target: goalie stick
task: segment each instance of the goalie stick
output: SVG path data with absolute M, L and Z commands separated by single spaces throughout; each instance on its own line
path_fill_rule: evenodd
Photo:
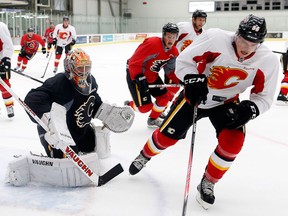
M 184 85 L 180 84 L 152 84 L 147 86 L 150 88 L 157 88 L 172 87 L 181 87 Z
M 20 75 L 33 80 L 38 82 L 42 84 L 43 84 L 43 81 L 37 79 L 26 74 L 25 74 L 13 69 L 9 69 L 12 71 Z
M 67 158 L 71 160 L 78 169 L 95 184 L 95 185 L 100 186 L 105 184 L 124 171 L 120 163 L 118 164 L 101 176 L 99 176 L 95 173 L 89 167 L 81 158 L 70 146 L 66 146 L 66 147 L 61 148 L 62 152 L 66 154 Z M 15 98 L 31 117 L 46 131 L 49 131 L 49 129 L 45 123 L 40 119 L 39 118 L 24 101 L 20 99 L 14 91 L 0 78 L 0 84 Z

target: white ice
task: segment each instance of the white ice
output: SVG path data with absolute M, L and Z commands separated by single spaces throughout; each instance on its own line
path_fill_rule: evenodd
M 0 211 L 2 216 L 16 216 L 20 215 L 35 216 L 64 216 L 69 215 L 90 216 L 174 216 L 182 214 L 188 159 L 191 140 L 191 129 L 187 135 L 186 139 L 179 142 L 152 159 L 140 173 L 134 176 L 129 175 L 128 170 L 130 163 L 138 154 L 153 131 L 146 126 L 147 114 L 136 113 L 136 117 L 131 129 L 123 134 L 112 134 L 111 138 L 112 148 L 112 156 L 108 159 L 102 161 L 103 172 L 117 163 L 121 163 L 126 171 L 102 187 L 58 188 L 47 186 L 31 185 L 23 187 L 16 187 L 5 185 L 4 180 L 7 164 L 13 159 L 13 155 L 29 154 L 30 151 L 44 154 L 44 150 L 39 141 L 35 124 L 31 122 L 23 108 L 15 100 L 15 115 L 14 119 L 8 119 L 4 103 L 0 102 L 1 111 L 0 120 Z M 256 119 L 248 123 L 246 140 L 242 150 L 230 169 L 215 187 L 216 203 L 207 211 L 199 206 L 195 198 L 197 192 L 196 188 L 203 174 L 208 158 L 217 144 L 214 131 L 209 121 L 205 119 L 198 122 L 195 141 L 187 215 L 232 216 L 256 216 L 287 215 L 288 211 L 287 199 L 288 187 L 288 174 L 287 170 L 288 160 L 287 122 L 288 106 L 278 106 L 275 102 L 270 110 Z M 125 68 L 126 61 L 140 43 L 132 43 L 111 44 L 83 47 L 93 58 L 93 74 L 96 78 L 99 85 L 99 93 L 104 101 L 121 105 L 130 97 L 125 78 L 126 73 Z M 41 84 L 12 72 L 12 88 L 22 100 L 29 90 Z M 38 79 L 42 76 L 48 61 L 43 54 L 39 53 L 29 63 L 25 73 Z M 53 76 L 53 58 L 52 56 L 45 78 Z M 267 43 L 272 49 L 279 50 L 279 44 L 273 43 Z M 13 57 L 13 66 L 16 66 L 17 52 Z M 279 72 L 279 84 L 283 74 Z M 64 68 L 61 63 L 60 72 Z M 276 94 L 280 91 L 278 86 Z M 248 97 L 246 92 L 243 97 Z

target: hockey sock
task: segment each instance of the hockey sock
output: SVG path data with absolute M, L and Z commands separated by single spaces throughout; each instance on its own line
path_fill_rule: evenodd
M 233 130 L 223 129 L 220 133 L 218 139 L 218 144 L 215 150 L 210 157 L 209 160 L 206 170 L 205 175 L 210 181 L 214 183 L 218 182 L 230 167 L 235 159 L 237 155 L 240 151 L 243 145 L 244 141 L 244 137 L 245 137 L 243 132 L 239 130 Z

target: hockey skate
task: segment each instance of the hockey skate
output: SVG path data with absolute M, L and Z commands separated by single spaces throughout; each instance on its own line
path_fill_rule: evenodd
M 7 111 L 7 114 L 9 118 L 10 118 L 14 117 L 14 111 L 13 106 L 8 106 L 6 107 Z
M 49 56 L 49 53 L 47 51 L 46 58 L 50 57 Z
M 148 118 L 147 122 L 147 126 L 150 128 L 156 128 L 161 126 L 162 122 L 163 121 L 159 118 L 156 119 Z
M 140 153 L 134 160 L 131 164 L 129 168 L 129 173 L 132 175 L 134 175 L 141 171 L 145 166 L 146 164 L 150 159 L 151 158 L 147 158 L 142 154 L 142 150 Z
M 161 119 L 165 119 L 166 117 L 165 111 L 164 113 L 163 111 L 159 117 Z
M 214 203 L 215 202 L 214 189 L 214 183 L 211 182 L 204 176 L 201 181 L 201 182 L 197 187 L 198 192 L 196 198 L 196 199 L 201 206 L 206 210 L 210 208 Z
M 277 98 L 278 103 L 279 102 L 283 102 L 282 105 L 283 103 L 288 105 L 288 95 L 284 95 L 280 92 Z
M 18 72 L 23 73 L 25 69 L 22 68 L 18 70 Z
M 17 66 L 13 69 L 16 71 L 18 71 L 20 68 L 20 66 Z
M 56 66 L 53 71 L 53 73 L 56 73 L 58 69 Z

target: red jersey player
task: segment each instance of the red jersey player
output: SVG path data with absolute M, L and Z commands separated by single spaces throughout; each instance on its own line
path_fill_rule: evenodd
M 283 67 L 283 72 L 284 76 L 282 80 L 281 81 L 280 93 L 278 94 L 277 101 L 280 102 L 279 104 L 285 103 L 283 104 L 288 104 L 288 40 L 285 44 L 286 53 L 282 53 L 281 60 Z
M 46 52 L 45 42 L 40 35 L 34 33 L 34 29 L 32 28 L 28 28 L 27 34 L 23 35 L 21 39 L 20 46 L 21 44 L 21 49 L 19 53 L 17 62 L 17 66 L 15 69 L 15 70 L 19 70 L 19 72 L 23 72 L 26 68 L 29 60 L 31 60 L 37 52 L 40 43 L 42 47 L 42 53 L 45 54 Z M 22 67 L 21 68 L 21 63 L 22 63 Z
M 132 56 L 127 62 L 127 82 L 133 101 L 126 101 L 125 104 L 131 106 L 133 109 L 143 113 L 151 112 L 147 121 L 148 127 L 159 127 L 163 121 L 159 117 L 166 107 L 168 103 L 174 96 L 167 88 L 149 88 L 148 84 L 164 84 L 158 72 L 163 68 L 166 76 L 178 83 L 179 81 L 174 74 L 176 58 L 179 54 L 177 49 L 174 45 L 179 31 L 176 24 L 169 23 L 163 26 L 162 38 L 158 37 L 151 37 L 144 40 L 142 44 L 140 44 Z M 156 99 L 154 103 L 152 103 L 151 96 Z
M 0 72 L 0 76 L 3 81 L 10 87 L 10 81 L 11 71 L 10 73 L 11 65 L 11 58 L 13 54 L 14 48 L 10 34 L 7 25 L 2 22 L 0 22 Z M 2 97 L 4 101 L 7 110 L 7 114 L 9 118 L 13 117 L 14 115 L 14 111 L 13 107 L 14 103 L 12 97 L 12 95 L 8 92 L 7 92 L 5 88 L 0 84 L 0 90 L 2 93 Z
M 50 25 L 45 31 L 43 38 L 47 43 L 47 53 L 46 57 L 48 57 L 50 53 L 51 47 L 52 49 L 53 41 L 53 33 L 55 28 L 54 21 L 53 23 L 51 20 Z

